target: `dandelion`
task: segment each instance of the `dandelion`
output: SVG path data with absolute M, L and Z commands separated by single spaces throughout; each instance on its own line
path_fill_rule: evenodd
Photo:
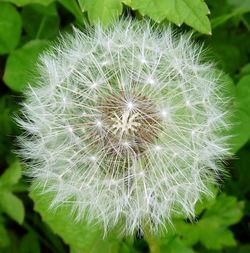
M 145 228 L 154 233 L 170 224 L 175 215 L 191 218 L 195 215 L 195 204 L 206 195 L 212 195 L 208 185 L 214 184 L 222 169 L 222 161 L 228 154 L 226 139 L 221 133 L 227 126 L 227 100 L 223 95 L 223 84 L 220 80 L 220 76 L 211 63 L 205 63 L 202 58 L 202 48 L 194 44 L 187 35 L 174 35 L 170 28 L 164 29 L 153 27 L 146 21 L 121 20 L 109 28 L 105 29 L 100 26 L 89 28 L 84 32 L 74 29 L 73 35 L 60 37 L 60 43 L 42 55 L 38 69 L 40 74 L 35 83 L 26 92 L 26 99 L 23 104 L 22 115 L 18 122 L 26 130 L 24 136 L 20 137 L 21 147 L 20 153 L 28 164 L 28 173 L 43 190 L 41 194 L 53 192 L 52 209 L 65 204 L 69 205 L 77 221 L 85 218 L 90 222 L 99 222 L 106 232 L 118 224 L 124 234 L 129 235 Z

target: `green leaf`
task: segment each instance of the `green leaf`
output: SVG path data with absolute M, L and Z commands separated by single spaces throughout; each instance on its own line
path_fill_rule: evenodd
M 30 194 L 30 196 L 33 200 L 35 204 L 35 210 L 41 214 L 43 221 L 47 223 L 51 227 L 53 231 L 57 234 L 69 245 L 75 250 L 73 252 L 81 251 L 79 252 L 90 252 L 94 253 L 103 252 L 111 252 L 113 253 L 118 252 L 120 243 L 112 234 L 108 234 L 110 235 L 104 239 L 102 230 L 96 226 L 92 226 L 88 224 L 83 220 L 77 223 L 72 216 L 72 211 L 71 206 L 63 205 L 52 211 L 49 208 L 51 201 L 53 195 L 46 193 L 41 194 L 41 190 L 33 188 Z
M 239 150 L 247 143 L 250 138 L 250 130 L 249 132 L 250 126 L 250 119 L 248 113 L 243 110 L 242 108 L 238 108 L 236 107 L 233 119 L 232 127 L 230 130 L 228 134 L 230 134 L 232 136 L 229 141 L 229 143 L 231 147 L 231 151 L 234 153 L 235 153 Z
M 131 3 L 131 7 L 134 9 L 138 10 L 142 15 L 146 15 L 158 22 L 160 22 L 166 18 L 172 22 L 178 25 L 182 24 L 182 20 L 176 10 L 173 14 L 173 9 L 175 8 L 175 4 L 173 1 L 159 0 L 152 0 L 154 1 L 146 0 L 132 0 Z
M 39 240 L 36 234 L 32 232 L 30 232 L 23 236 L 20 245 L 20 253 L 40 253 L 41 251 L 40 247 Z
M 189 247 L 183 243 L 180 239 L 176 237 L 177 238 L 173 238 L 175 239 L 169 241 L 169 243 L 163 246 L 161 246 L 161 252 L 176 253 L 194 253 L 194 250 L 190 247 Z
M 237 154 L 237 160 L 236 158 L 233 162 L 233 164 L 234 172 L 233 170 L 235 180 L 233 181 L 229 181 L 229 183 L 235 187 L 234 192 L 234 194 L 238 194 L 241 198 L 243 198 L 245 193 L 246 195 L 249 191 L 250 193 L 250 186 L 249 181 L 250 183 L 250 177 L 249 168 L 250 160 L 249 151 L 244 149 L 241 149 Z
M 227 0 L 227 2 L 228 4 L 233 6 L 235 7 L 242 8 L 246 8 L 250 9 L 250 0 L 243 0 L 245 1 L 239 0 Z
M 208 8 L 206 4 L 203 0 L 177 0 L 177 11 L 182 18 L 183 22 L 192 27 L 198 31 L 202 33 L 209 34 L 211 34 L 211 26 L 209 20 L 207 16 L 210 13 Z
M 37 5 L 28 5 L 22 9 L 22 13 L 21 13 L 23 21 L 23 25 L 24 29 L 31 38 L 36 39 L 48 39 L 53 38 L 58 34 L 59 28 L 59 17 L 57 13 L 55 5 L 51 5 L 47 7 L 45 7 Z
M 183 244 L 188 245 L 186 246 L 191 246 L 196 245 L 200 238 L 200 232 L 197 228 L 197 224 L 191 224 L 186 222 L 182 220 L 175 220 L 174 222 L 175 230 L 176 234 L 182 239 Z
M 0 220 L 0 249 L 1 247 L 3 248 L 7 247 L 10 243 L 10 239 L 8 233 L 8 232 L 4 226 L 1 222 Z
M 7 168 L 1 176 L 0 179 L 0 189 L 3 188 L 8 188 L 17 183 L 21 177 L 22 170 L 21 167 L 19 160 L 16 160 Z
M 234 136 L 231 138 L 231 142 L 233 149 L 234 152 L 238 151 L 241 147 L 245 145 L 250 138 L 250 106 L 249 108 L 250 100 L 250 75 L 244 75 L 239 81 L 236 86 L 235 111 L 233 126 L 231 133 Z
M 16 111 L 18 107 L 17 104 L 16 100 L 13 95 L 5 95 L 0 97 L 0 130 L 0 161 L 4 161 L 10 155 L 10 151 L 13 147 L 13 136 L 15 136 L 18 134 L 19 130 L 14 122 L 13 117 L 13 115 Z
M 237 199 L 236 198 L 232 196 L 228 196 L 224 194 L 220 194 L 217 198 L 216 201 L 213 206 L 206 211 L 203 217 L 203 219 L 209 219 L 214 217 L 215 218 L 219 221 L 219 224 L 225 226 L 229 226 L 234 224 L 240 221 L 243 215 L 244 203 L 241 201 L 237 201 Z
M 127 239 L 123 239 L 123 240 L 120 247 L 119 253 L 138 253 L 137 247 L 136 247 L 134 243 L 135 243 L 134 239 L 132 238 L 125 238 Z M 142 243 L 143 245 L 143 240 Z M 76 253 L 78 253 L 77 251 Z M 80 251 L 79 253 L 81 253 Z M 139 242 L 140 244 L 140 241 Z
M 6 66 L 4 74 L 4 80 L 7 86 L 8 86 L 13 90 L 19 92 L 23 91 L 27 86 L 29 81 L 31 81 L 31 74 L 35 74 L 36 68 L 36 63 L 38 59 L 39 55 L 48 45 L 48 41 L 42 40 L 33 40 L 24 45 L 24 47 L 20 48 L 10 54 L 7 60 Z
M 226 73 L 234 73 L 240 65 L 242 63 L 240 62 L 241 58 L 240 50 L 234 46 L 232 45 L 227 44 L 223 44 L 219 42 L 218 42 L 214 45 L 212 45 L 213 48 L 215 52 L 215 60 L 219 62 L 219 67 L 223 69 Z
M 229 253 L 249 253 L 250 251 L 250 244 L 244 244 L 242 245 L 237 245 L 237 247 L 228 249 L 226 252 Z
M 250 124 L 250 118 L 246 108 L 250 108 L 242 103 L 247 98 L 243 98 L 246 91 L 241 92 L 238 90 L 243 89 L 242 84 L 240 86 L 236 86 L 231 78 L 227 74 L 222 74 L 220 80 L 220 81 L 226 85 L 222 92 L 229 98 L 233 101 L 229 105 L 228 109 L 232 114 L 230 118 L 230 128 L 222 132 L 222 136 L 229 136 L 228 144 L 230 147 L 232 153 L 236 153 L 242 146 L 246 144 L 250 137 L 250 130 L 249 132 Z M 245 83 L 244 87 L 247 86 Z
M 250 74 L 242 77 L 237 84 L 236 89 L 236 95 L 238 106 L 246 111 L 249 115 L 250 116 L 250 79 Z
M 209 218 L 211 219 L 206 219 L 202 220 L 198 223 L 200 242 L 208 249 L 214 249 L 218 250 L 221 249 L 226 246 L 235 246 L 236 244 L 236 240 L 235 240 L 232 232 L 228 229 L 224 227 L 221 227 L 216 218 Z
M 196 252 L 192 249 L 191 245 L 186 244 L 182 237 L 182 236 L 176 234 L 175 232 L 178 231 L 179 227 L 176 227 L 175 231 L 172 230 L 168 230 L 164 236 L 155 235 L 150 235 L 145 238 L 149 246 L 150 250 L 150 252 L 155 253 L 165 252 L 172 253 L 192 253 Z M 188 233 L 189 233 L 193 230 L 190 230 L 189 224 L 186 223 L 188 229 Z M 183 220 L 182 222 L 181 220 L 182 224 L 184 224 Z M 176 223 L 173 224 L 176 225 Z
M 55 1 L 56 0 L 4 0 L 4 1 L 13 3 L 18 6 L 20 7 L 25 5 L 32 4 L 38 4 L 45 5 L 45 6 L 50 4 L 51 3 Z
M 20 37 L 22 24 L 20 16 L 16 9 L 11 5 L 7 3 L 0 2 L 0 50 L 0 54 L 3 54 L 8 53 L 15 49 L 15 48 L 18 44 Z
M 89 19 L 92 24 L 96 24 L 99 22 L 104 26 L 106 26 L 110 24 L 116 20 L 122 12 L 123 7 L 122 4 L 122 0 L 95 0 L 94 2 L 91 0 L 85 0 L 80 2 L 83 2 L 81 3 L 82 9 L 87 10 L 88 16 Z
M 228 226 L 232 225 L 240 221 L 243 215 L 244 202 L 238 202 L 236 198 L 232 196 L 228 196 L 224 194 L 222 194 L 217 197 L 215 204 L 210 207 L 204 214 L 202 218 L 196 225 L 194 229 L 197 229 L 199 234 L 199 239 L 204 246 L 209 249 L 221 249 L 225 246 L 235 246 L 236 244 L 233 234 L 228 228 Z
M 217 250 L 221 249 L 225 246 L 235 246 L 236 244 L 233 234 L 228 227 L 239 222 L 243 215 L 244 204 L 242 201 L 238 201 L 234 196 L 228 196 L 224 194 L 220 194 L 216 199 L 204 212 L 198 221 L 194 223 L 188 223 L 182 220 L 175 220 L 174 223 L 175 228 L 174 232 L 181 240 L 182 244 L 190 247 L 200 242 L 208 249 L 212 249 Z
M 7 214 L 14 220 L 20 224 L 22 224 L 24 219 L 24 207 L 22 201 L 9 191 L 5 190 L 1 190 L 0 195 L 0 210 L 4 211 Z
M 160 22 L 166 18 L 177 25 L 181 25 L 183 22 L 192 27 L 198 31 L 207 34 L 211 34 L 211 26 L 209 20 L 207 16 L 209 14 L 209 10 L 207 6 L 203 0 L 177 0 L 173 1 L 165 0 L 132 0 L 131 4 L 132 8 L 138 10 L 142 15 L 146 15 L 158 22 Z
M 250 75 L 250 63 L 247 64 L 241 68 L 240 73 L 240 77 L 243 77 L 245 75 Z

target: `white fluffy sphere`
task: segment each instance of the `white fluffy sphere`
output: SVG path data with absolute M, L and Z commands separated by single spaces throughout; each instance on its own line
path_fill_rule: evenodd
M 227 112 L 225 105 L 227 100 L 222 93 L 223 88 L 218 73 L 211 63 L 204 63 L 201 56 L 202 50 L 200 46 L 194 45 L 186 35 L 175 36 L 170 28 L 165 29 L 153 28 L 145 21 L 121 20 L 106 30 L 98 26 L 85 32 L 75 29 L 73 35 L 63 36 L 58 44 L 41 56 L 39 68 L 40 76 L 26 93 L 26 98 L 22 110 L 23 116 L 18 120 L 26 134 L 20 138 L 22 147 L 20 153 L 27 162 L 29 174 L 43 190 L 42 194 L 48 192 L 55 193 L 50 207 L 55 208 L 60 205 L 67 204 L 71 206 L 76 219 L 86 218 L 90 221 L 97 221 L 103 225 L 105 231 L 119 224 L 124 234 L 133 234 L 137 229 L 146 227 L 153 233 L 164 227 L 177 215 L 188 217 L 194 216 L 195 203 L 205 195 L 211 194 L 208 185 L 216 182 L 216 177 L 222 168 L 222 161 L 228 153 L 226 139 L 221 133 L 227 126 L 226 120 Z

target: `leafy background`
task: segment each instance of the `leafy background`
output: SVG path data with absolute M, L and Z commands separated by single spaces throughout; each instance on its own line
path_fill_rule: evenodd
M 196 252 L 207 253 L 232 252 L 246 253 L 250 252 L 250 200 L 250 147 L 249 143 L 250 135 L 250 0 L 164 0 L 0 0 L 0 140 L 0 252 L 9 253 L 32 253 L 47 252 L 52 253 L 111 252 L 134 253 L 145 252 L 192 253 Z M 178 31 L 193 31 L 194 39 L 205 44 L 209 49 L 209 56 L 218 63 L 218 67 L 228 73 L 225 77 L 231 84 L 228 94 L 235 100 L 233 104 L 235 112 L 234 123 L 230 133 L 234 135 L 232 142 L 235 158 L 227 162 L 227 169 L 231 176 L 224 179 L 222 189 L 213 189 L 218 197 L 197 206 L 197 216 L 195 222 L 180 220 L 174 220 L 175 229 L 170 229 L 166 235 L 159 237 L 148 236 L 140 240 L 133 238 L 121 238 L 112 233 L 104 240 L 100 229 L 88 226 L 84 221 L 77 224 L 67 216 L 67 207 L 63 207 L 52 213 L 47 210 L 48 203 L 50 196 L 39 196 L 35 190 L 30 191 L 30 181 L 22 175 L 23 167 L 19 159 L 11 152 L 15 147 L 15 138 L 20 132 L 12 118 L 19 108 L 22 97 L 21 92 L 31 78 L 38 55 L 62 32 L 72 30 L 72 24 L 83 28 L 87 21 L 94 25 L 100 21 L 104 26 L 108 26 L 122 15 L 129 15 L 139 19 L 146 16 L 165 25 L 172 22 Z

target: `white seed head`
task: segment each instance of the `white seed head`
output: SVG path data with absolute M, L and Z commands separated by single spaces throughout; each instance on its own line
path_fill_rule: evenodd
M 55 208 L 65 203 L 70 204 L 77 221 L 85 217 L 90 221 L 97 221 L 103 225 L 105 232 L 118 224 L 124 234 L 132 234 L 139 228 L 147 227 L 152 232 L 156 232 L 170 224 L 173 216 L 193 217 L 196 202 L 204 195 L 211 195 L 208 185 L 216 182 L 216 178 L 222 169 L 221 162 L 228 154 L 228 149 L 221 131 L 227 126 L 226 119 L 227 115 L 226 106 L 227 101 L 221 91 L 223 87 L 217 72 L 211 63 L 204 63 L 201 56 L 203 50 L 195 44 L 185 35 L 175 36 L 170 29 L 152 28 L 148 22 L 142 21 L 121 20 L 108 29 L 104 29 L 99 26 L 85 33 L 75 29 L 73 35 L 68 35 L 61 38 L 59 44 L 49 51 L 42 55 L 39 66 L 40 75 L 36 84 L 29 88 L 26 94 L 27 98 L 23 105 L 23 116 L 18 121 L 27 133 L 20 138 L 22 146 L 20 153 L 27 162 L 29 175 L 35 179 L 45 192 L 51 192 L 55 194 L 50 207 Z

